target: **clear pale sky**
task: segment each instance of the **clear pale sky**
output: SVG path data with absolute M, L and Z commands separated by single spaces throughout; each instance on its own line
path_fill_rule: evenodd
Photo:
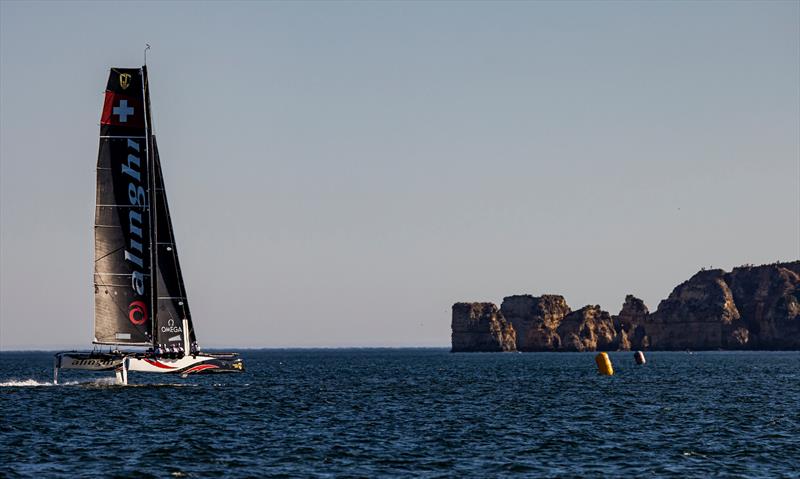
M 678 284 L 700 269 L 800 258 L 800 2 L 536 2 L 192 3 L 0 2 L 0 349 L 88 347 L 91 341 L 94 174 L 102 98 L 109 66 L 138 67 L 147 41 L 155 125 L 189 299 L 201 345 L 251 347 L 365 346 L 449 346 L 451 304 L 457 301 L 499 301 L 511 294 L 563 293 L 573 309 L 595 303 L 616 314 L 628 292 L 643 298 L 651 310 Z

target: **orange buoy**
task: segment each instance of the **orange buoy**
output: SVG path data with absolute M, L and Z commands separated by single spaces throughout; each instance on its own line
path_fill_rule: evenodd
M 603 352 L 597 354 L 595 358 L 597 364 L 598 370 L 601 375 L 606 375 L 610 376 L 614 374 L 614 373 L 611 361 L 607 353 Z
M 635 355 L 634 356 L 636 364 L 641 365 L 645 364 L 646 360 L 643 352 L 641 351 L 636 351 Z

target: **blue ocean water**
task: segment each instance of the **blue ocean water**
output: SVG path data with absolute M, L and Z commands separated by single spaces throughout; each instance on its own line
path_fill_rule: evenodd
M 749 352 L 647 353 L 648 364 L 636 367 L 632 353 L 610 353 L 617 374 L 609 378 L 597 375 L 592 353 L 452 354 L 442 349 L 381 349 L 375 350 L 245 350 L 246 374 L 180 377 L 131 373 L 131 386 L 115 386 L 110 374 L 63 371 L 65 385 L 51 386 L 52 353 L 0 353 L 0 476 L 5 477 L 410 477 L 574 477 L 578 476 L 747 477 L 800 477 L 800 352 Z

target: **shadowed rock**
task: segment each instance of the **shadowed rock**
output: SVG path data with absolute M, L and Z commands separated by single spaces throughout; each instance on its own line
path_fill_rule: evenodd
M 513 327 L 505 320 L 495 304 L 491 303 L 469 303 L 463 302 L 454 304 L 452 308 L 452 352 L 493 352 L 516 351 L 516 335 Z
M 650 349 L 675 350 L 692 349 L 696 350 L 723 349 L 740 349 L 746 346 L 748 339 L 747 331 L 735 303 L 730 289 L 725 282 L 725 272 L 720 269 L 697 272 L 692 278 L 676 287 L 667 299 L 662 301 L 646 327 L 647 334 L 650 338 Z
M 760 266 L 747 266 L 734 268 L 732 272 L 725 275 L 725 279 L 730 288 L 735 303 L 743 321 L 748 336 L 747 347 L 751 349 L 800 349 L 800 261 L 795 262 Z
M 513 343 L 519 351 L 586 351 L 622 349 L 678 350 L 753 349 L 775 350 L 800 349 L 800 261 L 767 265 L 736 267 L 729 274 L 720 269 L 700 271 L 676 287 L 668 297 L 660 303 L 656 312 L 650 314 L 643 301 L 631 295 L 627 295 L 619 315 L 612 317 L 598 306 L 587 306 L 575 312 L 571 311 L 562 295 L 518 295 L 505 297 L 499 312 L 493 303 L 458 303 L 453 306 L 453 350 L 496 351 L 513 350 Z
M 521 351 L 551 351 L 560 348 L 560 339 L 556 331 L 562 319 L 571 311 L 563 296 L 557 295 L 544 295 L 537 297 L 530 295 L 515 295 L 504 298 L 501 308 L 502 315 L 513 325 L 517 335 L 517 349 Z
M 615 350 L 617 346 L 617 336 L 611 315 L 597 305 L 585 307 L 569 314 L 562 320 L 557 330 L 561 343 L 560 349 L 564 351 L 602 351 Z
M 627 295 L 619 315 L 613 317 L 615 329 L 618 336 L 618 350 L 645 349 L 649 348 L 649 338 L 646 336 L 645 325 L 649 317 L 649 310 L 642 300 L 632 295 Z

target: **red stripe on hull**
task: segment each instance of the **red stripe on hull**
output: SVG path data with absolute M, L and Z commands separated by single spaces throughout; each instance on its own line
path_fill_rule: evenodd
M 164 364 L 158 361 L 148 359 L 144 359 L 144 361 L 154 366 L 164 369 L 175 369 L 175 368 Z
M 201 365 L 195 366 L 183 372 L 187 374 L 192 373 L 196 373 L 205 370 L 210 369 L 214 369 L 218 368 L 218 366 L 211 364 L 204 364 L 206 365 Z

